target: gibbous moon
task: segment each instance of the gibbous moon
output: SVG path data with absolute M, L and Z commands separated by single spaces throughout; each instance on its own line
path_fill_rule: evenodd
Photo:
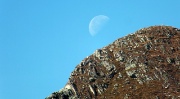
M 89 26 L 89 31 L 92 36 L 95 36 L 103 27 L 108 21 L 109 19 L 110 18 L 104 15 L 99 15 L 97 16 L 96 16 L 90 21 Z

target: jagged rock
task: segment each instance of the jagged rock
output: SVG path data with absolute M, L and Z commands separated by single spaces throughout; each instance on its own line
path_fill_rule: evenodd
M 152 26 L 150 27 L 141 29 L 132 34 L 116 40 L 111 44 L 107 46 L 97 50 L 91 55 L 84 59 L 80 64 L 76 66 L 75 70 L 72 72 L 68 82 L 65 87 L 61 90 L 53 93 L 45 99 L 179 99 L 180 97 L 180 29 L 175 28 L 170 26 Z

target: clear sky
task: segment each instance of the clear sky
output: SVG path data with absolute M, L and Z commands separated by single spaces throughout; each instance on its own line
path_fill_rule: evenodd
M 43 99 L 51 93 L 60 89 L 66 84 L 71 73 L 74 69 L 76 65 L 80 63 L 85 57 L 90 55 L 97 49 L 107 45 L 117 39 L 135 31 L 141 28 L 153 25 L 169 25 L 180 28 L 180 17 L 179 8 L 180 0 L 0 0 L 0 99 Z M 88 29 L 89 23 L 93 17 L 98 15 L 104 15 L 109 17 L 109 20 L 105 28 L 102 28 L 101 31 L 94 36 L 91 36 Z

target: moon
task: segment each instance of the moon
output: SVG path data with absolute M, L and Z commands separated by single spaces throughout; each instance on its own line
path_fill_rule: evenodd
M 92 18 L 89 24 L 89 33 L 93 36 L 95 36 L 106 24 L 109 20 L 109 17 L 108 17 L 104 15 L 97 15 L 99 16 L 94 16 L 96 17 Z

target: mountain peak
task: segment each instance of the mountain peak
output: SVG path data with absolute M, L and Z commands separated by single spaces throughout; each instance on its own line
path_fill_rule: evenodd
M 152 27 L 143 28 L 139 30 L 134 33 L 118 39 L 112 43 L 106 46 L 101 49 L 97 49 L 93 54 L 84 59 L 81 63 L 76 66 L 64 88 L 57 92 L 53 93 L 45 99 L 108 99 L 126 99 L 130 98 L 141 99 L 147 98 L 149 99 L 180 98 L 180 44 L 180 29 L 169 26 L 150 26 Z

